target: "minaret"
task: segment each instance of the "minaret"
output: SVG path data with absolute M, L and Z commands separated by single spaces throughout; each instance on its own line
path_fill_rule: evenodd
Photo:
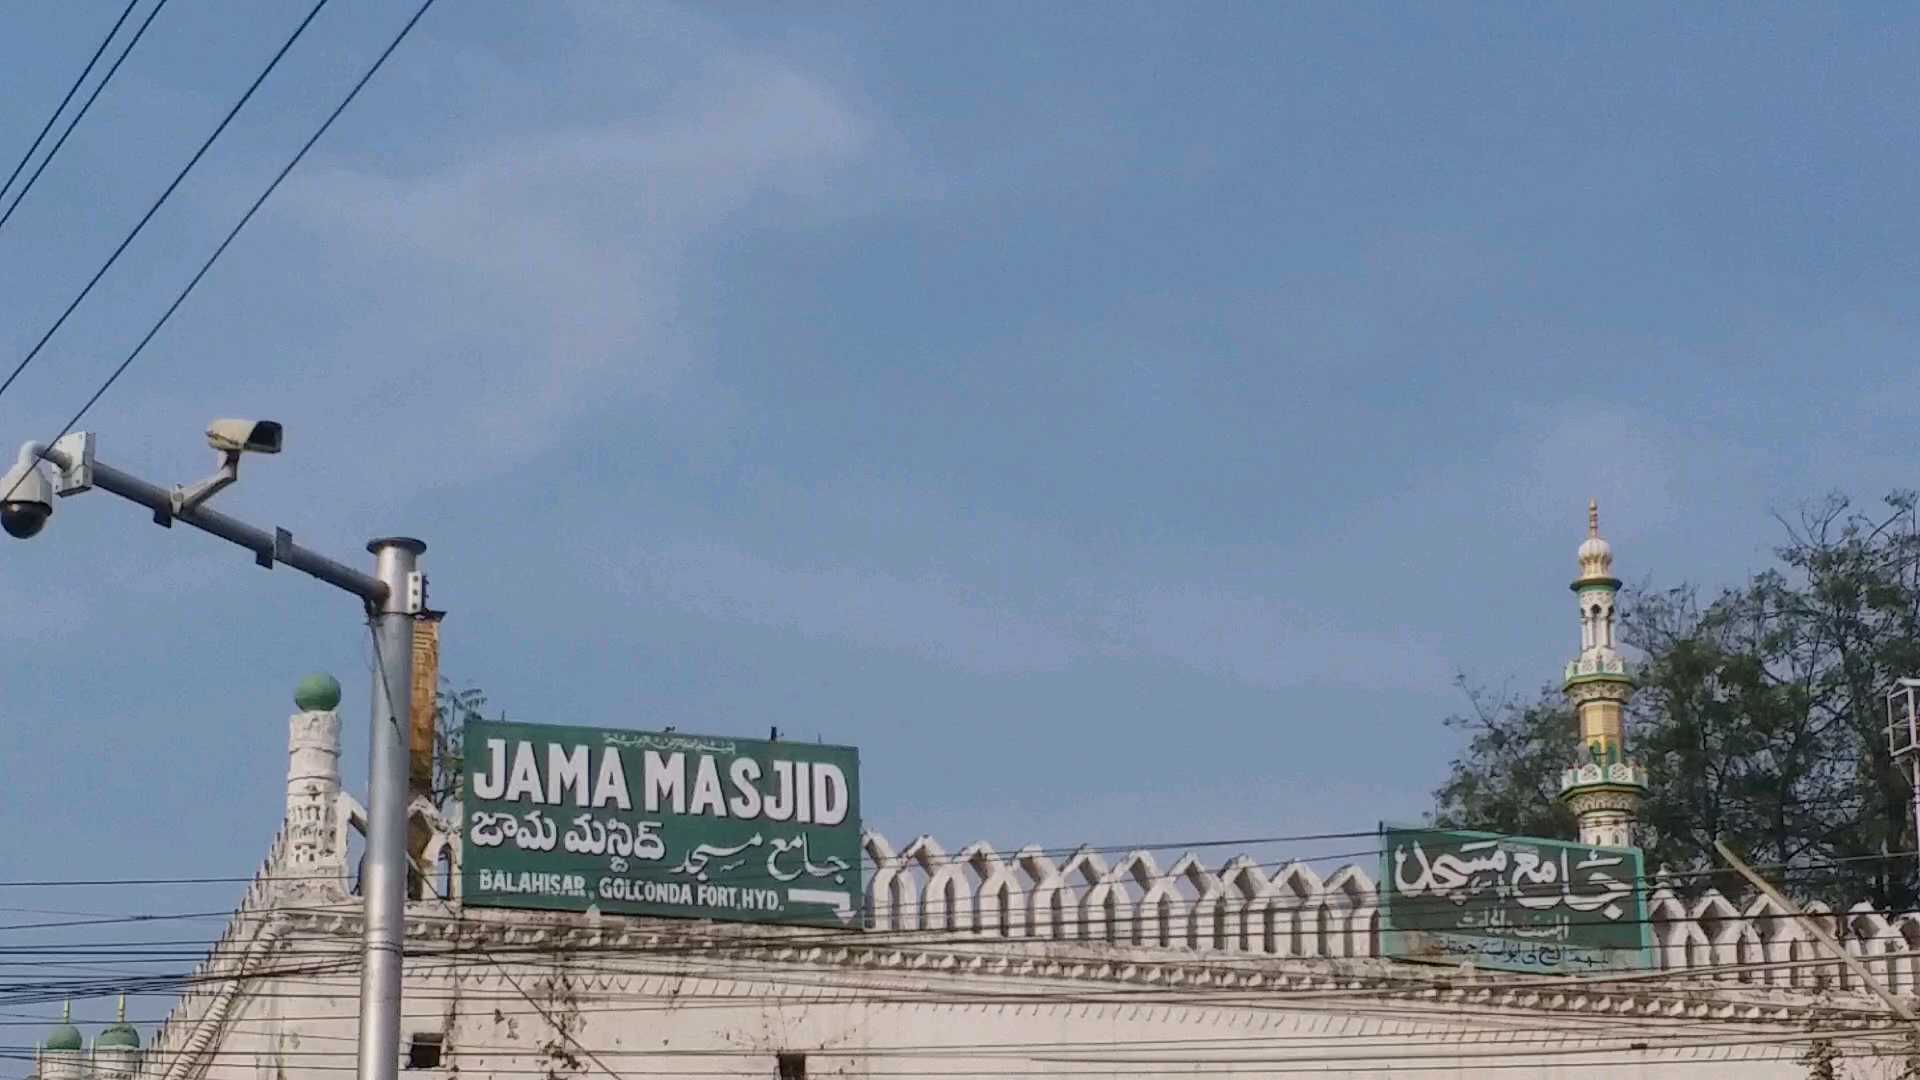
M 1588 536 L 1578 549 L 1579 575 L 1570 586 L 1577 596 L 1581 615 L 1581 652 L 1567 665 L 1564 692 L 1574 711 L 1583 748 L 1581 762 L 1563 773 L 1561 797 L 1576 816 L 1582 844 L 1619 847 L 1633 846 L 1639 807 L 1647 789 L 1647 770 L 1626 755 L 1624 713 L 1635 687 L 1615 646 L 1615 598 L 1621 582 L 1613 576 L 1611 546 L 1599 536 L 1597 503 L 1589 501 Z
M 300 711 L 290 716 L 284 838 L 281 872 L 288 876 L 287 890 L 291 893 L 317 892 L 328 882 L 345 878 L 345 854 L 337 843 L 336 816 L 341 784 L 339 766 L 341 722 L 336 710 L 342 693 L 338 682 L 328 675 L 312 675 L 295 687 L 295 702 Z

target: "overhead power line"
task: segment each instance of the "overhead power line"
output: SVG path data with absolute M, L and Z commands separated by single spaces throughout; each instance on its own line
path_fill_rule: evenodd
M 286 178 L 325 134 L 410 33 L 418 22 L 433 5 L 436 0 L 424 0 L 409 19 L 345 96 L 261 193 L 154 323 L 145 333 L 127 355 L 63 426 L 52 441 L 56 441 L 70 432 L 86 414 L 112 387 L 182 305 L 232 243 Z M 304 21 L 276 56 L 275 63 L 305 27 Z M 306 20 L 310 21 L 329 0 L 320 0 Z M 31 352 L 12 375 L 17 375 L 33 357 Z M 5 382 L 0 382 L 1 395 L 14 377 L 10 376 Z M 13 491 L 9 489 L 0 499 L 9 498 Z M 254 88 L 260 84 L 257 78 Z M 266 76 L 263 70 L 261 80 Z
M 101 40 L 84 67 L 48 118 L 28 148 L 0 188 L 0 198 L 7 192 L 36 152 L 58 119 L 93 69 L 114 37 L 137 5 L 138 0 L 129 0 L 128 4 Z
M 1372 1036 L 1333 1035 L 1320 1031 L 1268 1031 L 1251 1034 L 1212 1035 L 1129 1039 L 1128 1049 L 1154 1049 L 1274 1046 L 1304 1047 L 1361 1044 L 1376 1048 L 1421 1043 L 1421 1036 L 1384 1032 Z M 1023 1039 L 1009 1042 L 899 1043 L 873 1052 L 877 1056 L 913 1052 L 973 1052 L 984 1056 L 999 1051 L 1098 1049 L 1114 1046 L 1111 1041 L 1039 1041 Z M 1616 1018 L 1625 1022 L 1609 1028 L 1609 1034 L 1639 1033 L 1664 1034 L 1710 1030 L 1744 1033 L 1776 1022 L 1733 1017 L 1709 1021 L 1683 1017 L 1641 1016 Z M 616 1017 L 703 1007 L 688 1002 L 711 1002 L 714 1007 L 739 1007 L 741 994 L 688 995 L 676 994 L 670 997 L 656 996 L 640 1004 L 603 1004 L 571 1006 L 568 1015 Z M 1497 1027 L 1480 1029 L 1487 1041 L 1506 1046 L 1560 1041 L 1566 1034 L 1528 1027 L 1504 1031 Z M 520 1007 L 494 999 L 477 1004 L 480 1011 L 506 1017 L 542 1017 L 544 1010 Z M 56 1014 L 5 1013 L 20 1019 L 0 1020 L 0 1028 L 34 1028 L 59 1022 Z M 1447 1015 L 1449 1010 L 1431 1008 L 1411 1001 L 1394 1002 L 1392 1012 L 1404 1019 L 1428 1014 Z M 309 1025 L 331 1025 L 357 1019 L 358 1013 L 303 1013 Z M 436 1001 L 403 1015 L 405 1019 L 441 1021 L 446 1014 Z M 812 1009 L 808 994 L 782 998 L 754 994 L 754 1001 Z M 307 1030 L 301 1039 L 316 1043 L 353 1041 L 353 1036 Z M 460 1050 L 472 1053 L 513 1052 L 513 1048 L 463 1043 Z M 272 1035 L 271 1027 L 252 1027 L 243 1022 L 228 1026 L 233 1033 Z M 661 1048 L 666 1056 L 715 1056 L 711 1052 Z M 1286 1008 L 1319 1011 L 1318 1005 L 1293 999 Z M 281 1000 L 272 990 L 262 990 L 259 1000 Z M 163 1017 L 130 1020 L 139 1024 L 159 1024 Z M 910 1003 L 905 996 L 884 998 L 894 1004 Z
M 73 923 L 55 922 L 0 926 L 0 931 L 161 920 L 234 917 L 235 912 L 68 912 L 56 909 L 13 908 L 0 910 L 36 911 L 79 916 Z M 1841 880 L 1839 870 L 1846 863 L 1914 858 L 1918 851 L 1902 851 L 1839 858 L 1812 865 L 1764 864 L 1755 868 L 1770 871 L 1780 882 L 1806 886 Z M 107 887 L 254 882 L 255 876 L 109 879 L 29 879 L 0 882 L 0 888 L 44 888 Z M 1624 895 L 1649 896 L 1671 882 L 1682 883 L 1709 877 L 1722 871 L 1700 870 L 1649 874 L 1620 877 L 1629 886 Z M 902 906 L 875 892 L 867 908 L 875 915 L 917 910 L 920 906 L 943 903 L 937 897 L 923 896 Z M 1284 858 L 1252 864 L 1264 872 L 1278 871 L 1290 864 L 1381 853 L 1376 849 L 1303 859 Z M 1128 874 L 1112 883 L 1120 885 L 1179 880 L 1186 875 L 1167 869 L 1155 874 Z M 1569 925 L 1632 925 L 1660 921 L 1652 918 L 1616 920 L 1595 916 L 1573 919 Z M 900 869 L 925 872 L 931 867 L 950 866 L 967 861 L 958 854 L 930 859 L 928 869 L 911 860 Z M 269 875 L 275 881 L 336 880 L 337 874 Z M 605 869 L 599 863 L 555 862 L 556 869 L 583 871 Z M 1159 917 L 1151 913 L 1106 921 L 1123 928 Z M 1074 874 L 1062 884 L 1080 893 L 1095 883 Z M 866 931 L 869 937 L 891 933 L 919 933 L 925 930 Z M 1198 898 L 1179 894 L 1168 899 L 1175 904 L 1185 904 Z M 978 931 L 964 931 L 977 937 L 994 937 L 991 926 Z M 1183 908 L 1175 916 L 1183 929 L 1190 920 Z M 1698 900 L 1681 886 L 1682 899 L 1689 903 Z M 1757 919 L 1789 919 L 1787 915 L 1757 915 Z M 1846 912 L 1827 912 L 1827 916 L 1844 920 Z M 1125 845 L 1112 845 L 1113 850 L 1143 850 Z M 1022 896 L 1032 891 L 1032 886 L 1021 886 Z M 837 930 L 827 933 L 842 934 L 857 931 Z M 1071 850 L 1106 850 L 1090 847 Z
M 942 991 L 918 983 L 837 988 L 817 978 L 782 978 L 760 965 L 700 953 L 697 963 L 709 975 L 730 973 L 730 963 L 757 981 L 796 988 L 797 994 L 745 994 L 754 1001 L 786 1000 L 809 1006 L 885 1001 L 897 1004 L 1166 1004 L 1206 1007 L 1228 1005 L 1261 1009 L 1363 1009 L 1354 1000 L 1372 999 L 1398 1016 L 1421 1011 L 1419 1003 L 1379 1001 L 1379 997 L 1433 989 L 1431 981 L 1365 977 L 1371 988 L 1327 990 L 1251 990 L 1196 987 L 1062 987 L 1039 984 L 1024 992 L 1003 978 L 995 988 L 970 991 L 958 987 Z M 262 998 L 337 1000 L 341 995 L 314 984 L 312 992 L 284 990 L 288 978 L 351 980 L 356 964 L 349 957 L 311 963 L 298 951 L 285 964 L 238 975 L 209 976 L 167 986 L 157 983 L 130 983 L 118 989 L 149 992 L 244 979 L 282 981 L 259 989 Z M 727 994 L 610 992 L 595 994 L 609 1004 L 592 1012 L 639 1012 L 707 1007 L 737 1008 L 742 995 Z M 464 990 L 409 995 L 421 1003 L 458 1000 L 475 1007 L 505 1007 L 516 995 Z M 1669 986 L 1671 993 L 1660 992 L 1661 980 L 1649 978 L 1630 985 L 1622 982 L 1615 989 L 1642 997 L 1679 1002 L 1701 986 Z M 498 962 L 474 954 L 480 950 L 462 950 L 418 971 L 456 970 Z M 665 976 L 685 975 L 684 966 L 608 969 L 567 966 L 589 976 L 596 973 Z M 1518 979 L 1510 987 L 1553 985 L 1563 989 L 1587 985 L 1583 980 Z M 1837 1015 L 1886 1020 L 1885 1013 L 1850 1009 L 1833 1002 Z M 105 983 L 80 987 L 78 996 L 99 996 L 116 990 Z M 1726 1023 L 1738 1031 L 1771 1023 L 1762 1016 Z M 60 987 L 41 985 L 42 994 L 17 1000 L 58 1000 Z M 609 1006 L 621 999 L 653 1004 L 615 1008 Z M 1672 1018 L 1695 1025 L 1713 1022 L 1703 1018 Z
M 0 396 L 4 394 L 33 361 L 109 271 L 204 156 L 329 1 L 318 0 L 205 140 L 154 201 L 79 292 L 0 384 Z M 11 489 L 0 499 L 12 496 Z
M 55 157 L 144 35 L 150 25 L 169 1 L 159 0 L 138 27 L 100 81 L 72 117 L 59 137 L 22 186 L 4 212 L 0 214 L 0 228 L 4 228 L 28 193 Z M 0 187 L 0 194 L 4 194 L 5 187 Z M 130 3 L 128 9 L 129 13 L 134 5 Z
M 1340 1002 L 1338 998 L 1363 996 L 1349 991 L 1270 992 L 1266 993 L 1223 992 L 1200 988 L 1116 988 L 1103 992 L 1080 989 L 1058 988 L 1048 993 L 1008 993 L 1004 988 L 977 992 L 928 993 L 926 987 L 910 986 L 890 991 L 879 987 L 852 989 L 846 994 L 820 995 L 826 987 L 817 981 L 770 978 L 763 970 L 755 969 L 754 980 L 798 987 L 800 994 L 709 995 L 712 1008 L 758 1007 L 784 1001 L 799 1007 L 816 1008 L 826 1005 L 900 1004 L 963 1005 L 997 1004 L 1002 1005 L 1039 1004 L 1074 1005 L 1098 1004 L 1143 1005 L 1154 1004 L 1204 1008 L 1226 1006 L 1273 1010 L 1337 1011 L 1346 1015 L 1359 1012 L 1402 1019 L 1416 1017 L 1455 1022 L 1463 1020 L 1460 1010 L 1435 1008 L 1408 1002 L 1381 1003 L 1373 1006 Z M 1384 1039 L 1362 1048 L 1347 1039 L 1317 1040 L 1305 1035 L 1300 1039 L 1275 1039 L 1275 1049 L 1323 1050 L 1346 1049 L 1358 1050 L 1329 1058 L 1311 1054 L 1272 1058 L 1244 1056 L 1212 1062 L 1239 1074 L 1240 1068 L 1260 1064 L 1302 1064 L 1318 1061 L 1382 1061 L 1413 1058 L 1480 1061 L 1489 1064 L 1493 1062 L 1545 1061 L 1567 1054 L 1608 1053 L 1608 1047 L 1527 1048 L 1512 1044 L 1534 1040 L 1500 1038 L 1487 1040 L 1486 1046 L 1450 1042 L 1443 1047 L 1420 1039 Z M 1874 1028 L 1840 1027 L 1831 1031 L 1779 1032 L 1777 1021 L 1768 1032 L 1769 1023 L 1757 1017 L 1753 1023 L 1732 1024 L 1707 1018 L 1630 1018 L 1624 1017 L 1608 1034 L 1624 1044 L 1629 1037 L 1663 1041 L 1665 1045 L 1646 1049 L 1677 1049 L 1704 1046 L 1794 1044 L 1821 1037 L 1837 1037 L 1855 1043 L 1893 1037 L 1891 1027 L 1878 1026 Z M 282 980 L 291 976 L 348 978 L 354 966 L 350 959 L 318 964 L 294 965 L 251 972 L 247 979 Z M 996 1054 L 966 1054 L 965 1047 L 904 1044 L 896 1047 L 874 1048 L 874 1057 L 1024 1057 L 1037 1063 L 1040 1059 L 1034 1053 Z M 594 1012 L 641 1012 L 695 1008 L 701 995 L 686 995 L 596 993 L 596 998 L 646 1000 L 653 1004 L 630 1008 L 594 1008 Z M 410 995 L 417 1000 L 460 1001 L 483 1012 L 504 1011 L 515 995 L 470 994 L 464 998 L 444 994 Z M 294 1053 L 309 1067 L 331 1071 L 345 1071 L 309 1059 L 336 1056 L 344 1059 L 347 1053 L 313 1050 Z M 911 1075 L 1026 1075 L 1001 1068 L 977 1072 L 943 1069 L 914 1071 Z M 1110 1045 L 1116 1050 L 1172 1049 L 1162 1040 L 1123 1040 Z M 1025 1047 L 1027 1051 L 1051 1052 L 1092 1050 L 1083 1044 L 1041 1042 Z M 1098 1062 L 1128 1072 L 1138 1071 L 1123 1066 L 1163 1064 L 1136 1057 L 1131 1062 L 1106 1055 Z M 299 994 L 261 987 L 263 998 L 322 997 L 337 1000 L 341 994 Z M 464 952 L 448 959 L 470 967 L 499 961 Z M 690 1050 L 661 1053 L 665 1056 L 729 1057 L 734 1051 L 709 1052 Z M 1835 1003 L 1840 1012 L 1885 1025 L 1885 1015 L 1855 1012 Z M 1432 1053 L 1384 1054 L 1378 1051 L 1431 1046 Z M 669 1075 L 641 1067 L 629 1070 L 628 1076 Z M 1237 1044 L 1251 1050 L 1256 1048 L 1231 1037 L 1219 1041 L 1221 1049 Z M 607 1056 L 632 1056 L 637 1052 L 608 1049 Z M 205 980 L 209 982 L 225 982 L 241 976 L 228 975 Z M 489 1048 L 475 1047 L 463 1048 L 474 1053 L 486 1053 Z M 675 974 L 675 969 L 659 968 L 653 974 Z M 1578 981 L 1560 980 L 1558 986 L 1578 985 Z M 703 966 L 723 958 L 702 957 Z M 217 1055 L 240 1054 L 236 1051 L 215 1050 Z M 909 1075 L 882 1070 L 875 1075 Z M 1172 1040 L 1202 1044 L 1213 1040 Z M 526 1016 L 527 1012 L 515 1007 L 510 1012 Z M 440 1012 L 421 1014 L 439 1020 Z M 1176 1070 L 1154 1070 L 1148 1074 L 1170 1073 Z M 644 968 L 628 974 L 648 974 Z M 823 1050 L 823 1057 L 839 1056 Z M 1394 993 L 1394 989 L 1386 988 L 1377 992 Z M 142 990 L 158 990 L 158 987 L 138 987 Z M 1720 1032 L 1738 1033 L 1730 1038 Z M 935 1051 L 931 1056 L 919 1051 Z
M 1096 1043 L 1057 1040 L 1010 1043 L 916 1043 L 809 1050 L 824 1059 L 939 1060 L 956 1065 L 967 1061 L 1004 1063 L 993 1069 L 926 1068 L 909 1074 L 881 1068 L 872 1075 L 1020 1075 L 1006 1066 L 1022 1060 L 1102 1064 L 1113 1070 L 1087 1074 L 1104 1076 L 1142 1073 L 1141 1066 L 1164 1065 L 1177 1068 L 1144 1070 L 1144 1074 L 1190 1074 L 1197 1065 L 1214 1065 L 1237 1073 L 1249 1067 L 1327 1062 L 1405 1062 L 1411 1060 L 1505 1062 L 1563 1060 L 1576 1056 L 1676 1050 L 1713 1046 L 1789 1047 L 1824 1038 L 1848 1041 L 1856 1056 L 1905 1055 L 1904 1029 L 1882 1022 L 1868 1028 L 1838 1024 L 1803 1031 L 1783 1030 L 1778 1022 L 1732 1025 L 1718 1021 L 1623 1017 L 1602 1034 L 1586 1036 L 1587 1046 L 1540 1045 L 1580 1036 L 1569 1029 L 1513 1028 L 1496 1019 L 1464 1017 L 1457 1011 L 1397 1007 L 1391 1012 L 1372 1011 L 1374 1015 L 1466 1023 L 1468 1038 L 1439 1041 L 1429 1034 L 1413 1032 L 1340 1037 L 1325 1032 L 1269 1033 L 1191 1038 L 1114 1040 Z M 766 1058 L 766 1050 L 735 1046 L 704 1048 L 662 1047 L 651 1049 L 603 1049 L 606 1056 L 639 1059 L 631 1075 L 731 1075 L 730 1071 L 714 1073 L 685 1064 L 666 1073 L 644 1067 L 644 1059 L 704 1059 L 719 1062 L 745 1057 Z M 346 1050 L 300 1049 L 287 1051 L 305 1067 L 345 1071 L 324 1062 L 353 1056 Z M 493 1056 L 525 1052 L 511 1047 L 476 1044 L 454 1050 L 455 1056 Z M 912 1004 L 911 1000 L 875 994 L 870 1003 Z M 209 1049 L 213 1057 L 244 1057 L 245 1050 Z M 728 1001 L 730 1009 L 767 999 L 750 997 Z M 25 1047 L 0 1047 L 0 1056 L 24 1055 Z M 1151 1052 L 1184 1054 L 1172 1061 L 1145 1056 Z M 1211 1051 L 1237 1051 L 1234 1057 L 1201 1056 Z M 1080 1058 L 1042 1057 L 1072 1053 L 1100 1055 Z M 796 1006 L 818 1007 L 818 1001 L 795 1001 Z M 1308 1051 L 1259 1057 L 1259 1052 Z M 330 1037 L 316 1032 L 308 1037 L 323 1041 Z

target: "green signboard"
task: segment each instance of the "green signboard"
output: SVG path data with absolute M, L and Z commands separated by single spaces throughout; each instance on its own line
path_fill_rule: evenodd
M 851 925 L 863 909 L 857 750 L 847 747 L 625 730 L 470 721 L 464 731 L 465 766 L 462 891 L 465 904 L 837 926 Z
M 1561 841 L 1472 832 L 1383 827 L 1380 903 L 1381 954 L 1402 959 L 1471 964 L 1488 969 L 1571 974 L 1652 967 L 1652 931 L 1646 912 L 1642 853 L 1636 848 L 1589 847 Z

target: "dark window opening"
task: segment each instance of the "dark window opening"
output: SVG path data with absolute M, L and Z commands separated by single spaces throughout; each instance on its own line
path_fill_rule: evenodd
M 806 1080 L 806 1056 L 802 1053 L 779 1053 L 776 1058 L 777 1063 L 779 1080 Z
M 440 1033 L 415 1033 L 410 1040 L 405 1068 L 411 1070 L 440 1068 L 444 1039 L 444 1035 Z

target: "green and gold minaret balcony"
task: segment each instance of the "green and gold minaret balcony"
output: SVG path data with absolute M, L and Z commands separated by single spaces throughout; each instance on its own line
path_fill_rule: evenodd
M 1584 760 L 1563 771 L 1561 787 L 1563 799 L 1584 789 L 1617 788 L 1643 794 L 1649 785 L 1646 768 L 1625 753 L 1624 711 L 1636 687 L 1627 673 L 1625 661 L 1609 649 L 1594 649 L 1569 664 L 1563 690 L 1574 709 L 1584 750 Z
M 1588 789 L 1621 789 L 1635 791 L 1643 796 L 1649 786 L 1647 769 L 1641 763 L 1622 757 L 1617 749 L 1602 750 L 1597 748 L 1589 748 L 1587 761 L 1563 770 L 1561 784 L 1561 795 L 1563 800 Z

